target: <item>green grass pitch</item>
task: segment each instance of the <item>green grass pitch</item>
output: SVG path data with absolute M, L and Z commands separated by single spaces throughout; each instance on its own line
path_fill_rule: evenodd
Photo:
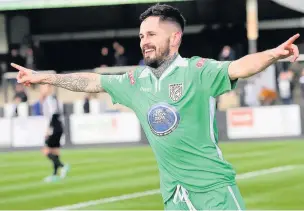
M 71 164 L 71 170 L 67 178 L 56 183 L 49 184 L 42 182 L 43 178 L 51 173 L 51 163 L 41 155 L 39 151 L 0 153 L 0 210 L 29 210 L 46 209 L 117 196 L 158 189 L 159 183 L 158 170 L 150 146 L 145 147 L 117 148 L 66 149 L 62 151 L 62 160 Z M 258 209 L 285 210 L 304 209 L 304 184 L 303 180 L 304 170 L 304 140 L 296 141 L 269 141 L 222 143 L 220 145 L 225 159 L 232 163 L 239 175 L 249 172 L 285 166 L 296 166 L 292 169 L 275 173 L 268 173 L 237 181 L 246 204 L 247 209 Z M 162 210 L 163 206 L 160 194 L 155 194 L 136 198 L 92 205 L 81 208 L 83 210 L 97 209 L 102 210 Z

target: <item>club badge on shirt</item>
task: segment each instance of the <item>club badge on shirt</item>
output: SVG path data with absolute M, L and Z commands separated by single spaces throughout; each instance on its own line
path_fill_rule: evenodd
M 175 102 L 176 102 L 182 97 L 183 91 L 183 84 L 181 83 L 177 83 L 179 84 L 169 84 L 169 97 Z

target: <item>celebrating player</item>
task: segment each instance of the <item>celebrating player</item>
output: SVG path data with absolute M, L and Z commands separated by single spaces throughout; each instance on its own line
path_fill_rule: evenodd
M 155 155 L 159 167 L 161 191 L 165 209 L 176 210 L 244 210 L 245 206 L 235 180 L 235 172 L 232 166 L 224 158 L 218 144 L 218 134 L 215 116 L 215 97 L 234 89 L 239 78 L 247 78 L 260 72 L 280 59 L 291 57 L 292 62 L 296 61 L 299 54 L 297 46 L 293 44 L 300 34 L 292 37 L 284 43 L 275 48 L 249 55 L 234 61 L 221 62 L 196 56 L 189 58 L 183 58 L 179 53 L 185 22 L 184 18 L 178 10 L 170 6 L 157 4 L 147 9 L 140 17 L 141 22 L 139 36 L 141 49 L 146 66 L 140 67 L 122 75 L 101 75 L 93 73 L 53 74 L 33 74 L 32 70 L 13 64 L 11 65 L 20 71 L 17 77 L 18 82 L 26 85 L 33 84 L 49 84 L 77 92 L 99 92 L 106 91 L 112 98 L 113 103 L 118 103 L 133 109 L 140 121 Z

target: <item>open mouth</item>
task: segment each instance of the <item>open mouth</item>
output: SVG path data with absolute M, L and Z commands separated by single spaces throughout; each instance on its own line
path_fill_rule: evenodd
M 154 49 L 148 49 L 144 50 L 144 55 L 147 56 L 151 54 L 153 51 L 154 53 Z

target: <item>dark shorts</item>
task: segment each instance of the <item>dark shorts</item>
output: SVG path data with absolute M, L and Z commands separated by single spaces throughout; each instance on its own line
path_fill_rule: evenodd
M 60 142 L 60 138 L 61 140 L 62 133 L 57 133 L 53 134 L 46 139 L 45 144 L 47 147 L 52 148 L 59 148 L 61 147 Z
M 60 142 L 60 140 L 62 136 L 63 132 L 63 128 L 62 123 L 59 119 L 59 116 L 56 114 L 52 116 L 52 119 L 50 123 L 50 126 L 53 131 L 53 134 L 48 137 L 45 142 L 46 146 L 50 148 L 59 148 L 61 147 Z

